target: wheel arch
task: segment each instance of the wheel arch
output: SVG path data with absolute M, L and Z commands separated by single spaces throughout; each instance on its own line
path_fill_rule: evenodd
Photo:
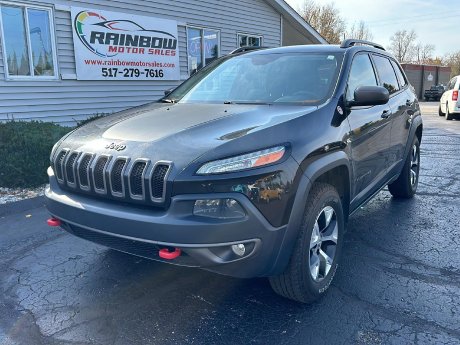
M 341 199 L 345 222 L 348 221 L 350 201 L 351 199 L 351 164 L 345 151 L 336 151 L 321 157 L 309 163 L 304 171 L 299 184 L 289 219 L 288 225 L 276 260 L 271 271 L 268 275 L 277 275 L 283 272 L 288 263 L 298 235 L 302 222 L 308 197 L 315 182 L 328 183 L 335 187 Z
M 406 146 L 403 157 L 407 157 L 412 146 L 412 142 L 413 142 L 415 136 L 417 136 L 419 143 L 421 143 L 423 134 L 423 123 L 421 117 L 422 116 L 417 116 L 413 120 L 406 144 Z

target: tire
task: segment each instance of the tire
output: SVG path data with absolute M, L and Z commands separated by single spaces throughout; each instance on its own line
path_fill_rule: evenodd
M 274 291 L 281 296 L 303 303 L 311 303 L 322 297 L 332 282 L 338 266 L 343 242 L 343 235 L 345 228 L 343 211 L 340 198 L 335 188 L 328 184 L 322 183 L 315 183 L 308 198 L 297 240 L 288 265 L 282 274 L 269 278 L 270 284 Z M 319 229 L 318 236 L 311 236 L 314 230 Z
M 393 197 L 398 198 L 412 198 L 416 192 L 418 184 L 420 167 L 420 145 L 419 140 L 416 135 L 411 145 L 411 149 L 406 159 L 401 173 L 397 180 L 388 185 L 389 190 Z
M 446 104 L 446 120 L 451 120 L 453 119 L 453 115 L 451 113 L 450 115 L 448 104 Z
M 444 114 L 441 109 L 441 105 L 439 105 L 438 111 L 438 115 L 441 116 L 445 116 L 445 112 Z

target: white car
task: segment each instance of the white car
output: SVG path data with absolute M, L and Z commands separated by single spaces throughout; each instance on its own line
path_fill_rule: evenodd
M 439 109 L 439 116 L 446 116 L 446 120 L 452 120 L 456 115 L 460 115 L 460 104 L 459 93 L 460 79 L 460 75 L 452 78 L 440 100 Z

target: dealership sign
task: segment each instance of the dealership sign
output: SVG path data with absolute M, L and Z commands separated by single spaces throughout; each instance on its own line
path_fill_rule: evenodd
M 77 80 L 180 80 L 180 74 L 177 26 L 177 21 L 121 13 L 72 7 L 71 11 L 73 27 L 73 37 L 75 53 Z

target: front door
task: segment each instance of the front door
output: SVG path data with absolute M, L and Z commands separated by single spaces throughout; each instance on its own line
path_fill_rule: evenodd
M 387 172 L 388 162 L 388 152 L 390 140 L 391 126 L 390 120 L 391 116 L 391 110 L 389 105 L 376 105 L 378 106 L 355 107 L 351 107 L 347 118 L 351 129 L 348 139 L 348 143 L 351 147 L 354 187 L 352 191 L 352 210 L 359 204 L 381 187 L 380 184 Z M 347 101 L 352 101 L 354 98 L 354 91 L 360 86 L 374 86 L 378 85 L 376 75 L 372 64 L 369 55 L 361 53 L 354 57 L 348 81 L 346 96 Z

